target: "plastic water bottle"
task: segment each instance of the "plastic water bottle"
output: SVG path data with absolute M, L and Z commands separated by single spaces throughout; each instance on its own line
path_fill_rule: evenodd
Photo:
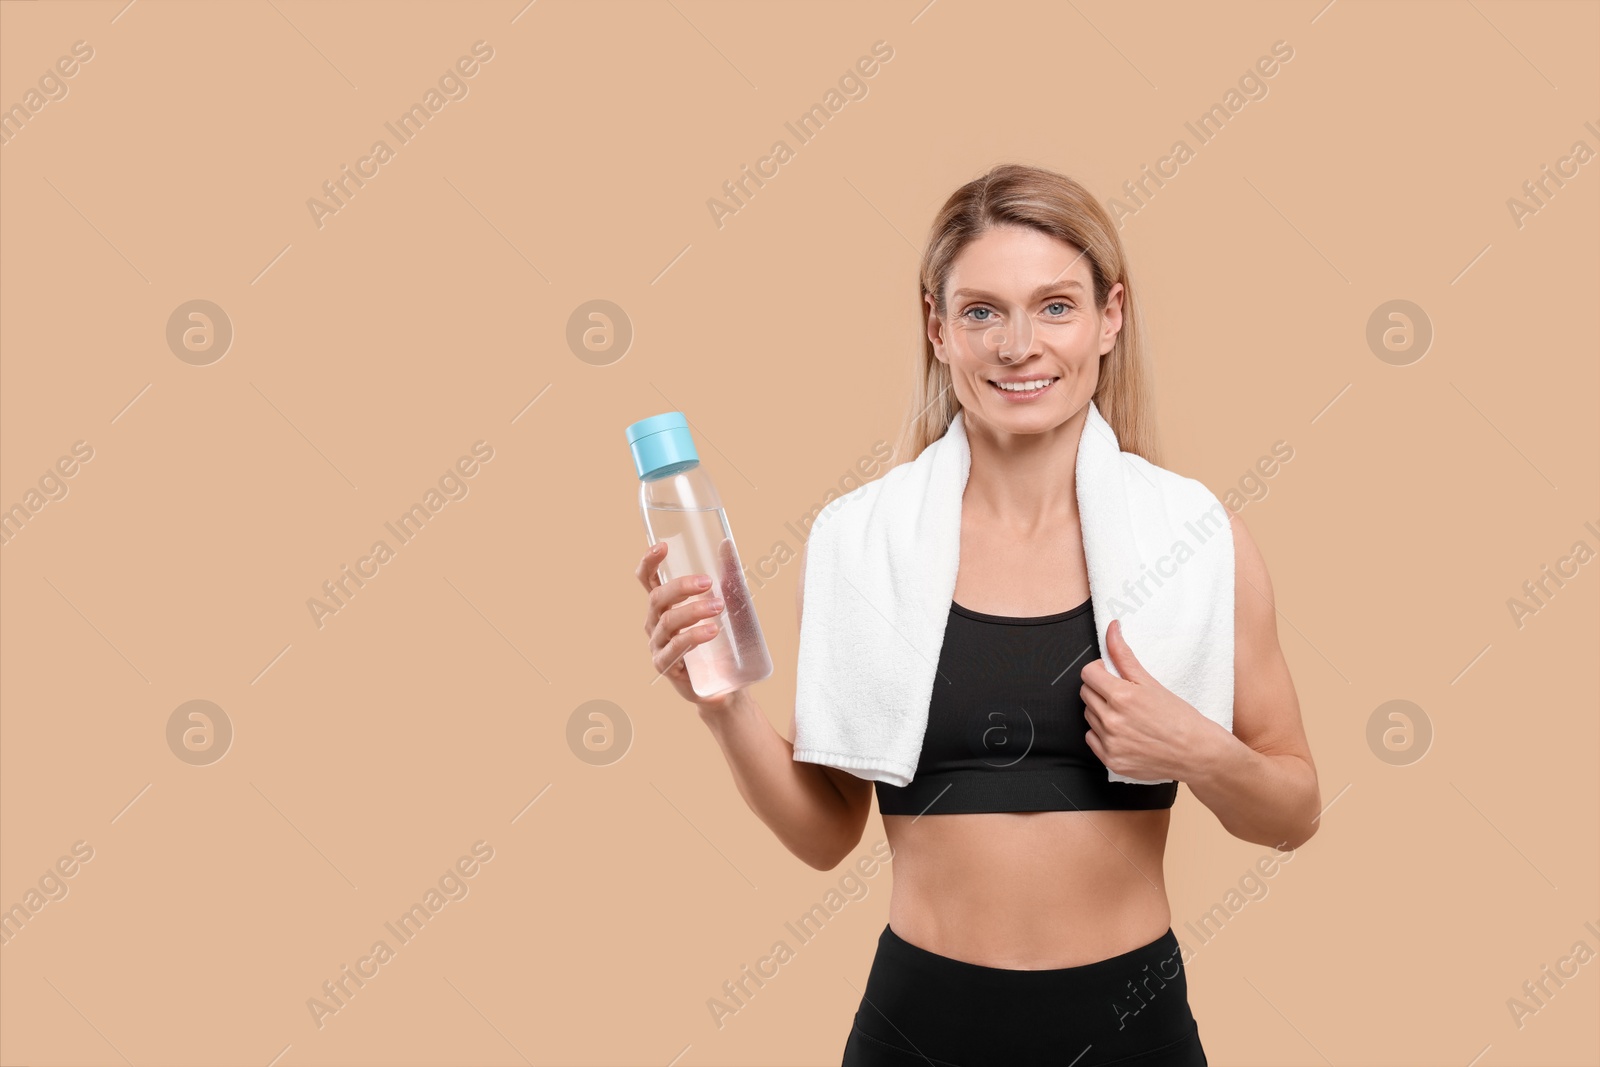
M 710 476 L 701 465 L 685 416 L 680 412 L 666 412 L 627 426 L 626 433 L 640 481 L 640 505 L 649 544 L 668 543 L 667 553 L 658 570 L 663 583 L 691 574 L 705 574 L 713 580 L 711 588 L 682 602 L 719 598 L 726 604 L 723 613 L 702 622 L 717 621 L 719 628 L 714 638 L 692 646 L 683 658 L 694 692 L 702 698 L 711 698 L 770 677 L 773 667 L 743 573 L 725 509 Z

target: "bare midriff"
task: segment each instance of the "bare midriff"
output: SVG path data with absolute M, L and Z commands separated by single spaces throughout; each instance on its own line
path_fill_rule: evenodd
M 1107 959 L 1154 942 L 1170 927 L 1171 914 L 1163 876 L 1163 857 L 1171 809 L 1155 809 L 882 816 L 893 855 L 889 924 L 894 933 L 913 945 L 961 961 L 998 968 L 1032 970 L 1072 967 Z

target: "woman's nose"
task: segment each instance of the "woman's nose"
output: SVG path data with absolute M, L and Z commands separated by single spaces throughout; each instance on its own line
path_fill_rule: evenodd
M 1031 319 L 1025 317 L 1021 317 L 1006 325 L 998 328 L 996 351 L 997 358 L 1007 365 L 1026 358 L 1032 347 L 1034 338 Z

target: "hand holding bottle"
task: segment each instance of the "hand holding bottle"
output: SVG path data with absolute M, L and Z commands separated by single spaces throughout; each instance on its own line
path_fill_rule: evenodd
M 686 575 L 663 583 L 657 571 L 668 551 L 667 542 L 658 542 L 643 555 L 635 573 L 649 595 L 644 628 L 647 636 L 652 663 L 658 673 L 664 674 L 682 697 L 704 708 L 719 708 L 737 696 L 738 689 L 707 699 L 695 693 L 684 662 L 684 655 L 690 649 L 714 638 L 719 628 L 717 618 L 726 608 L 717 598 L 688 599 L 705 593 L 713 585 L 707 575 Z
M 671 675 L 678 692 L 703 708 L 725 705 L 716 698 L 769 677 L 773 667 L 739 560 L 729 519 L 710 474 L 702 467 L 684 414 L 670 411 L 629 425 L 626 432 L 639 482 L 640 511 L 648 541 L 655 546 L 641 561 L 638 576 L 652 597 L 646 624 L 657 671 Z

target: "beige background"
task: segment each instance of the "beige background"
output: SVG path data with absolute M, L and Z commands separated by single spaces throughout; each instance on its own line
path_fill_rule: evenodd
M 1600 549 L 1595 405 L 1600 161 L 1592 161 L 1519 227 L 1506 203 L 1581 142 L 1600 150 L 1599 6 L 1592 3 L 1074 4 L 601 2 L 346 4 L 105 2 L 0 5 L 0 107 L 13 108 L 80 39 L 94 54 L 0 151 L 3 304 L 1 508 L 18 506 L 79 440 L 94 454 L 4 548 L 0 908 L 16 906 L 80 840 L 94 854 L 0 951 L 0 1059 L 6 1064 L 837 1064 L 887 907 L 892 870 L 881 871 L 803 947 L 784 929 L 845 875 L 805 868 L 750 814 L 694 711 L 651 677 L 633 568 L 645 545 L 623 426 L 664 410 L 688 412 L 749 564 L 798 539 L 788 527 L 899 426 L 916 346 L 916 251 L 945 196 L 998 161 L 1024 160 L 1070 173 L 1108 200 L 1183 137 L 1197 152 L 1122 228 L 1151 331 L 1168 465 L 1225 493 L 1281 440 L 1294 451 L 1242 512 L 1272 570 L 1288 656 L 1329 806 L 1322 831 L 1272 878 L 1251 879 L 1264 848 L 1230 838 L 1186 790 L 1176 808 L 1168 868 L 1174 927 L 1190 950 L 1191 1001 L 1213 1064 L 1595 1064 L 1600 963 L 1590 962 L 1519 1028 L 1506 1002 L 1597 932 L 1597 562 L 1589 562 L 1519 629 L 1507 602 L 1581 541 Z M 494 850 L 454 900 L 319 1029 L 305 1003 L 370 945 L 479 840 Z M 305 205 L 481 39 L 494 57 L 320 229 Z M 755 593 L 778 669 L 754 691 L 780 730 L 788 723 L 796 645 L 791 562 Z M 168 747 L 168 721 L 191 699 L 217 704 L 234 730 L 224 759 L 193 766 Z M 165 338 L 173 311 L 200 298 L 224 310 L 234 339 L 209 366 L 179 360 Z M 1373 312 L 1401 298 L 1418 304 L 1434 329 L 1424 358 L 1392 366 L 1365 339 Z M 591 766 L 568 745 L 569 720 L 591 699 L 617 704 L 633 733 L 623 760 Z M 808 145 L 784 130 L 881 39 L 894 55 Z M 480 440 L 494 455 L 408 545 L 384 530 Z M 1208 145 L 1185 130 L 1281 39 L 1295 54 Z M 585 362 L 567 344 L 568 318 L 599 298 L 623 309 L 632 345 Z M 1392 765 L 1367 740 L 1373 713 L 1391 699 L 1414 702 L 1433 739 Z M 782 137 L 795 157 L 719 229 L 705 203 Z M 706 1002 L 783 938 L 797 954 L 720 1030 Z M 397 554 L 320 629 L 306 603 L 382 537 Z M 1230 903 L 1236 912 L 1209 942 L 1185 926 Z M 858 854 L 883 836 L 875 814 Z

